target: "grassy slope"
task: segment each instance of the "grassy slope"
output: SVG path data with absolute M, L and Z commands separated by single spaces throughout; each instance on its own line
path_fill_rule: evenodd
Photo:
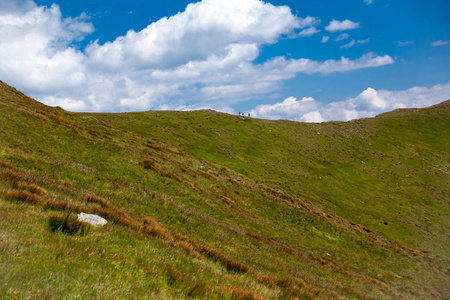
M 134 131 L 148 138 L 159 139 L 191 154 L 223 165 L 252 178 L 284 189 L 320 204 L 346 218 L 365 225 L 390 238 L 422 250 L 448 254 L 449 246 L 447 234 L 449 223 L 448 217 L 449 179 L 450 115 L 450 101 L 426 110 L 408 110 L 389 113 L 383 117 L 346 122 L 334 122 L 319 124 L 304 124 L 286 121 L 277 122 L 236 117 L 208 111 L 196 112 L 154 112 L 123 114 L 97 114 L 93 116 L 122 128 Z
M 405 113 L 396 112 L 376 118 L 344 123 L 302 124 L 284 121 L 275 122 L 236 117 L 209 111 L 183 113 L 175 112 L 155 112 L 120 114 L 72 114 L 57 108 L 46 107 L 4 84 L 0 84 L 0 264 L 0 293 L 11 298 L 37 297 L 102 298 L 132 297 L 167 298 L 280 298 L 341 296 L 351 298 L 445 297 L 447 290 L 449 209 L 449 102 L 433 108 Z M 107 216 L 110 222 L 104 228 L 94 229 L 86 236 L 52 233 L 48 228 L 48 217 L 55 215 L 66 215 L 67 211 L 61 203 L 70 203 L 74 209 L 95 212 Z M 28 189 L 25 184 L 39 186 L 47 191 L 36 205 L 24 204 L 17 199 L 18 190 Z M 85 198 L 90 194 L 109 199 L 111 206 L 88 203 Z M 143 219 L 150 216 L 160 224 L 143 226 Z

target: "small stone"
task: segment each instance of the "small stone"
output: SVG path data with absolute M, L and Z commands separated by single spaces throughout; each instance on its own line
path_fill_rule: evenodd
M 107 224 L 107 220 L 97 215 L 93 214 L 91 214 L 81 213 L 77 215 L 77 217 L 79 221 L 88 223 L 94 226 L 102 226 L 106 224 Z

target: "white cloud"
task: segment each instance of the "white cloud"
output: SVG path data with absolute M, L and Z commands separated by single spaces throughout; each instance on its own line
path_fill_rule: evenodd
M 309 27 L 313 27 L 318 25 L 322 22 L 321 21 L 320 19 L 315 17 L 308 16 L 305 18 L 300 18 L 299 21 L 299 27 L 302 28 Z
M 254 109 L 250 111 L 251 115 L 259 118 L 276 119 L 294 119 L 300 115 L 305 114 L 309 112 L 314 111 L 319 107 L 317 101 L 316 103 L 312 97 L 304 97 L 299 101 L 294 97 L 290 97 L 279 103 L 264 105 L 259 105 Z
M 448 40 L 438 40 L 433 42 L 432 41 L 432 46 L 436 47 L 438 46 L 442 46 L 448 44 L 450 41 Z
M 374 0 L 364 0 L 364 3 L 368 5 L 373 4 Z
M 400 108 L 419 108 L 426 107 L 437 104 L 443 101 L 450 99 L 450 82 L 442 85 L 440 84 L 430 87 L 414 87 L 403 91 L 376 90 L 370 87 L 365 90 L 355 97 L 342 101 L 332 102 L 327 104 L 317 101 L 310 97 L 304 98 L 300 101 L 293 97 L 290 97 L 279 103 L 264 105 L 259 105 L 251 111 L 252 116 L 259 118 L 274 119 L 288 119 L 297 121 L 312 122 L 335 121 L 347 121 L 353 119 L 368 117 L 373 117 L 381 113 Z
M 84 84 L 87 78 L 83 64 L 84 56 L 81 52 L 69 46 L 71 42 L 82 39 L 87 34 L 91 33 L 94 29 L 87 17 L 83 14 L 76 18 L 62 18 L 58 5 L 53 5 L 49 8 L 37 6 L 31 1 L 23 1 L 23 5 L 19 5 L 16 1 L 3 0 L 0 12 L 0 26 L 1 30 L 0 49 L 0 77 L 26 90 L 51 92 Z
M 316 33 L 318 33 L 321 31 L 319 30 L 318 30 L 314 27 L 309 27 L 294 35 L 294 37 L 304 37 L 311 36 Z
M 259 55 L 263 45 L 272 44 L 284 37 L 308 36 L 320 32 L 315 28 L 321 20 L 310 16 L 303 18 L 295 17 L 288 6 L 276 6 L 257 0 L 206 0 L 186 6 L 186 10 L 168 18 L 162 18 L 138 32 L 131 30 L 125 35 L 102 45 L 95 41 L 81 51 L 72 46 L 73 42 L 80 40 L 95 30 L 85 13 L 75 18 L 63 18 L 57 5 L 49 7 L 38 6 L 31 0 L 1 0 L 0 9 L 0 77 L 4 80 L 45 103 L 79 111 L 123 111 L 157 109 L 218 108 L 228 112 L 232 103 L 263 97 L 279 91 L 282 81 L 295 77 L 299 73 L 318 73 L 327 74 L 386 65 L 394 62 L 390 55 L 380 56 L 370 53 L 353 60 L 343 57 L 339 60 L 314 61 L 309 59 L 288 59 L 284 57 L 276 57 L 259 64 L 254 62 Z M 346 20 L 339 26 L 346 27 L 350 21 Z
M 358 41 L 353 40 L 349 42 L 349 43 L 342 46 L 340 47 L 343 48 L 350 48 L 357 44 L 364 44 L 369 42 L 370 40 L 370 38 L 369 38 L 365 40 L 356 40 Z
M 320 32 L 320 30 L 315 27 L 321 23 L 321 20 L 318 18 L 308 16 L 308 17 L 299 19 L 299 27 L 297 27 L 301 29 L 304 28 L 303 30 L 297 33 L 292 32 L 289 36 L 291 39 L 299 37 L 308 37 Z
M 349 34 L 345 33 L 344 33 L 340 35 L 333 40 L 336 41 L 340 41 L 346 39 L 347 39 L 351 36 Z
M 370 40 L 370 38 L 368 38 L 364 40 L 358 40 L 357 43 L 360 44 L 364 44 L 369 42 Z
M 340 47 L 343 48 L 349 48 L 353 47 L 356 43 L 356 42 L 355 40 L 351 40 L 349 43 L 342 46 Z
M 330 32 L 334 32 L 347 30 L 359 28 L 360 26 L 359 22 L 353 22 L 347 19 L 343 21 L 332 20 L 329 24 L 329 25 L 325 27 L 326 30 Z
M 402 41 L 398 41 L 398 47 L 400 47 L 413 45 L 416 43 L 413 41 L 404 41 L 404 42 Z
M 328 36 L 323 36 L 321 41 L 323 42 L 321 43 L 325 43 L 329 41 L 330 37 Z
M 307 59 L 289 60 L 282 58 L 277 58 L 265 63 L 262 67 L 262 69 L 270 70 L 269 74 L 276 74 L 282 71 L 285 75 L 289 71 L 293 72 L 293 75 L 300 72 L 308 74 L 317 73 L 328 74 L 336 72 L 342 72 L 360 69 L 362 68 L 377 67 L 394 63 L 394 61 L 389 55 L 381 56 L 377 56 L 373 53 L 368 53 L 360 58 L 353 60 L 343 57 L 339 60 L 333 60 L 333 59 L 322 62 L 315 61 Z
M 96 43 L 89 46 L 86 51 L 90 64 L 114 70 L 132 67 L 161 68 L 168 68 L 192 61 L 204 60 L 213 53 L 221 51 L 232 43 L 253 43 L 258 45 L 275 43 L 281 35 L 291 33 L 295 29 L 313 23 L 315 18 L 308 18 L 304 20 L 295 17 L 287 6 L 281 6 L 277 7 L 258 0 L 248 0 L 244 1 L 232 0 L 225 1 L 215 0 L 204 0 L 204 1 L 188 5 L 185 11 L 169 18 L 164 18 L 151 24 L 140 32 L 130 31 L 123 37 L 117 38 L 114 42 L 103 45 Z
M 313 112 L 309 112 L 302 115 L 301 121 L 305 122 L 314 123 L 320 123 L 325 121 L 322 117 L 320 113 L 321 112 L 315 111 L 311 111 Z

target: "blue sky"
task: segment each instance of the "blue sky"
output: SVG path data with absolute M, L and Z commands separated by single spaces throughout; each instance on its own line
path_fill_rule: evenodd
M 257 0 L 204 0 L 200 2 L 179 1 L 55 0 L 3 0 L 0 4 L 0 79 L 49 105 L 58 105 L 73 111 L 134 111 L 167 109 L 184 110 L 209 108 L 230 113 L 249 112 L 255 117 L 315 122 L 369 117 L 395 108 L 428 106 L 450 98 L 450 38 L 449 1 L 389 0 L 295 1 L 274 0 L 266 2 Z

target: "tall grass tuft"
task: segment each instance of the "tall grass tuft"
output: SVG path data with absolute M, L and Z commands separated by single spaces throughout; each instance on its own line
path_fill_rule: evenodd
M 96 213 L 101 215 L 105 218 L 113 220 L 117 223 L 130 227 L 136 230 L 141 230 L 141 225 L 135 221 L 127 214 L 121 210 L 115 207 L 106 199 L 98 196 L 92 195 L 88 195 L 85 200 L 88 202 L 98 204 L 102 207 L 98 208 L 98 207 L 91 208 L 91 213 Z
M 240 300 L 264 300 L 268 298 L 266 298 L 253 291 L 246 290 L 234 288 L 231 291 L 232 298 Z
M 0 173 L 0 177 L 1 177 L 7 181 L 17 181 L 22 179 L 23 177 L 23 175 L 19 173 L 7 171 L 6 172 L 2 172 Z
M 150 217 L 147 217 L 143 219 L 144 225 L 144 231 L 152 235 L 159 237 L 163 239 L 171 239 L 172 235 L 169 230 L 159 225 L 154 219 Z
M 45 201 L 37 195 L 23 190 L 13 190 L 15 191 L 10 191 L 5 193 L 5 196 L 13 200 L 24 202 L 35 205 L 43 205 L 47 202 Z
M 205 295 L 209 292 L 210 288 L 209 287 L 206 283 L 202 282 L 193 282 L 187 289 L 187 295 L 190 297 L 196 297 Z
M 98 196 L 92 195 L 88 195 L 86 198 L 86 200 L 87 202 L 96 203 L 101 205 L 105 207 L 111 207 L 111 203 L 106 199 Z
M 244 264 L 230 259 L 225 256 L 219 251 L 215 249 L 195 243 L 194 245 L 193 245 L 198 252 L 207 256 L 219 262 L 225 266 L 229 271 L 240 272 L 245 273 L 249 271 L 249 267 Z
M 55 216 L 51 216 L 48 221 L 49 229 L 54 232 L 59 230 L 66 234 L 72 235 L 76 234 L 85 235 L 90 231 L 90 225 L 84 222 L 81 222 L 76 218 L 69 214 L 65 217 Z
M 32 193 L 40 195 L 44 195 L 48 192 L 44 189 L 34 184 L 29 184 L 18 181 L 14 181 L 12 185 L 15 188 L 21 190 L 27 190 Z
M 259 274 L 255 274 L 255 278 L 260 282 L 272 288 L 277 287 L 286 295 L 290 298 L 295 299 L 301 298 L 302 299 L 312 299 L 316 298 L 321 295 L 321 290 L 309 285 L 302 279 L 288 276 L 278 277 Z
M 203 258 L 194 248 L 192 244 L 186 241 L 179 241 L 175 243 L 175 246 L 179 246 L 185 250 L 188 254 L 195 257 L 199 259 Z
M 14 169 L 15 167 L 9 163 L 4 161 L 0 161 L 0 167 L 8 169 Z
M 174 267 L 169 267 L 167 270 L 167 281 L 169 285 L 177 287 L 181 289 L 186 293 L 188 297 L 199 297 L 205 295 L 210 291 L 210 287 L 206 283 L 202 282 L 198 282 L 194 277 L 181 271 Z

